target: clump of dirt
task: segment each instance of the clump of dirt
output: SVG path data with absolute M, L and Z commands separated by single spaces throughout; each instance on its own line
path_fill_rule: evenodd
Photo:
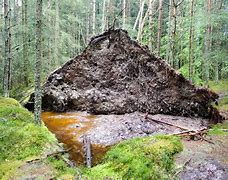
M 91 112 L 95 114 L 120 114 L 131 113 L 136 111 L 143 112 L 147 112 L 151 114 L 164 114 L 184 116 L 211 118 L 217 121 L 221 118 L 217 110 L 211 106 L 211 102 L 217 101 L 218 95 L 207 89 L 196 87 L 173 69 L 164 61 L 160 57 L 156 57 L 149 52 L 148 48 L 141 46 L 136 42 L 130 39 L 127 32 L 121 29 L 115 30 L 111 29 L 106 32 L 93 38 L 82 54 L 69 61 L 50 75 L 43 87 L 42 109 L 46 111 L 54 111 L 61 112 L 74 110 Z M 25 105 L 29 109 L 33 109 L 34 95 L 31 95 L 29 102 Z

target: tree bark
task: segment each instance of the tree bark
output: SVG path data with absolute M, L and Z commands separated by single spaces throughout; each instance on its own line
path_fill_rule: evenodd
M 11 12 L 9 11 L 11 11 L 9 7 L 10 7 L 10 1 L 6 0 L 4 0 L 4 22 L 5 20 L 4 29 L 5 49 L 5 53 L 4 70 L 4 78 L 3 89 L 3 93 L 4 97 L 9 97 L 9 93 L 11 74 L 11 63 L 12 59 L 11 50 L 11 27 L 10 29 L 11 23 L 11 16 L 10 18 Z
M 92 23 L 92 34 L 95 35 L 96 31 L 95 33 L 96 23 L 96 0 L 93 0 L 92 6 L 93 8 Z
M 59 21 L 59 0 L 56 0 L 55 3 L 55 30 L 54 35 L 55 33 L 54 37 L 55 35 L 54 40 L 54 59 L 56 67 L 60 66 L 61 62 L 60 64 L 59 51 L 59 37 L 60 39 L 59 35 L 60 37 L 59 28 L 60 30 Z
M 194 37 L 193 32 L 193 23 L 194 7 L 194 0 L 191 0 L 190 5 L 190 21 L 189 36 L 189 52 L 188 56 L 189 64 L 189 80 L 192 81 L 193 81 L 194 73 L 194 69 L 193 54 L 193 41 Z
M 39 125 L 41 124 L 41 99 L 42 95 L 41 86 L 41 62 L 42 52 L 41 45 L 42 27 L 42 0 L 36 0 L 36 52 L 35 71 L 35 100 L 34 109 L 35 123 Z
M 163 4 L 163 0 L 159 0 L 159 12 L 158 21 L 158 25 L 157 40 L 157 54 L 160 55 L 161 38 L 162 28 L 162 18 Z
M 122 28 L 125 29 L 126 25 L 126 0 L 122 0 L 122 7 L 123 11 L 122 16 Z
M 211 38 L 212 34 L 211 17 L 211 12 L 212 4 L 212 0 L 207 0 L 207 21 L 206 32 L 205 49 L 204 66 L 204 71 L 203 69 L 204 75 L 204 79 L 206 83 L 207 86 L 208 84 L 210 75 L 209 74 L 209 69 L 210 61 L 209 54 L 211 50 L 211 42 L 212 44 Z
M 24 82 L 27 87 L 29 83 L 29 67 L 28 50 L 28 23 L 27 6 L 27 0 L 23 0 L 22 3 L 23 3 L 22 6 L 22 18 L 23 34 L 23 51 L 24 67 Z
M 106 27 L 106 0 L 103 0 L 103 4 L 102 17 L 102 31 L 103 33 Z
M 154 2 L 156 1 L 152 0 L 149 0 L 149 7 L 148 5 L 149 11 L 149 37 L 148 46 L 150 50 L 151 51 L 152 51 L 153 37 L 153 18 L 154 6 Z
M 138 22 L 139 20 L 138 29 L 137 40 L 140 41 L 141 41 L 141 32 L 143 20 L 143 16 L 144 8 L 145 1 L 144 0 L 140 0 L 140 7 L 139 14 L 139 18 Z
M 173 7 L 173 0 L 169 0 L 169 14 L 168 23 L 169 21 L 168 28 L 168 43 L 166 51 L 166 59 L 169 63 L 171 65 L 173 64 L 172 53 L 172 23 L 173 19 L 172 21 Z

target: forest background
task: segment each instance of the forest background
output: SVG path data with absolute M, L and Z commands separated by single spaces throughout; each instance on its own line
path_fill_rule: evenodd
M 112 27 L 126 29 L 132 38 L 147 46 L 153 54 L 159 55 L 164 59 L 174 68 L 195 84 L 208 86 L 209 81 L 216 81 L 228 79 L 228 1 L 226 0 L 73 0 L 45 0 L 42 5 L 42 21 L 41 52 L 42 58 L 41 79 L 43 83 L 47 75 L 70 59 L 80 54 L 87 45 L 92 36 L 99 34 Z M 0 84 L 4 84 L 0 88 L 0 93 L 8 91 L 10 97 L 20 100 L 27 96 L 25 92 L 29 93 L 33 90 L 35 78 L 36 49 L 36 0 L 0 0 L 0 80 Z

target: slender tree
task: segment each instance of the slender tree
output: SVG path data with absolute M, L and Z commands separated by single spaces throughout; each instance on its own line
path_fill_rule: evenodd
M 206 3 L 207 9 L 207 19 L 206 32 L 205 49 L 204 66 L 204 79 L 206 83 L 206 85 L 208 85 L 209 79 L 209 69 L 210 61 L 209 54 L 211 50 L 212 40 L 211 41 L 212 36 L 212 32 L 211 17 L 212 0 L 207 0 L 207 5 Z
M 148 6 L 149 12 L 148 16 L 149 14 L 149 35 L 148 46 L 151 51 L 152 51 L 153 36 L 153 20 L 154 6 L 154 2 L 156 1 L 152 0 L 149 0 L 149 4 Z
M 59 28 L 60 30 L 59 19 L 59 0 L 55 0 L 55 28 L 54 35 L 55 33 L 54 38 L 54 60 L 57 67 L 60 65 L 59 50 L 59 45 L 60 47 L 59 42 L 60 35 L 59 30 L 60 32 Z
M 138 25 L 138 29 L 137 40 L 141 41 L 141 36 L 142 32 L 141 31 L 143 27 L 143 14 L 144 10 L 145 0 L 140 0 L 140 4 L 139 15 L 138 21 L 139 21 Z
M 4 70 L 4 80 L 3 87 L 4 95 L 5 97 L 9 97 L 9 93 L 11 74 L 11 62 L 12 58 L 11 49 L 11 19 L 10 15 L 11 15 L 10 5 L 10 1 L 6 0 L 4 0 L 4 20 L 5 22 L 4 27 L 5 31 L 4 35 L 5 43 L 5 53 Z
M 106 26 L 106 0 L 103 0 L 103 4 L 102 13 L 102 32 L 105 30 Z
M 96 0 L 93 0 L 92 5 L 93 9 L 92 18 L 92 34 L 95 35 L 96 31 L 95 33 L 96 23 Z
M 42 55 L 41 48 L 42 28 L 42 0 L 36 0 L 36 52 L 35 71 L 35 103 L 34 107 L 35 123 L 37 124 L 41 124 L 41 103 L 42 105 L 41 99 L 42 95 L 41 86 L 41 59 Z
M 172 22 L 173 6 L 173 0 L 169 0 L 169 11 L 168 26 L 168 43 L 166 51 L 166 60 L 170 63 L 168 64 L 173 64 L 172 53 L 172 35 L 171 37 L 172 29 Z
M 126 8 L 127 8 L 126 4 L 126 0 L 122 0 L 122 12 L 123 10 L 122 17 L 122 28 L 125 28 L 126 24 Z
M 157 54 L 160 55 L 161 38 L 162 28 L 162 19 L 163 5 L 163 0 L 159 0 L 159 12 L 158 21 L 158 25 L 157 40 Z
M 28 22 L 27 5 L 27 0 L 23 0 L 22 3 L 22 18 L 23 34 L 23 38 L 22 36 L 23 42 L 23 51 L 24 67 L 24 82 L 27 87 L 29 83 L 29 67 L 28 50 Z
M 189 36 L 189 54 L 188 58 L 189 64 L 189 80 L 192 81 L 194 76 L 194 66 L 193 51 L 193 41 L 194 37 L 193 30 L 193 17 L 194 13 L 193 15 L 194 11 L 194 0 L 191 0 L 190 3 L 190 21 Z

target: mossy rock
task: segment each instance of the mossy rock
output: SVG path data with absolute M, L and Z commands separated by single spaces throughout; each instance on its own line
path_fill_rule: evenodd
M 181 152 L 183 148 L 181 142 L 177 137 L 169 136 L 156 136 L 154 137 L 137 138 L 125 141 L 119 144 L 114 147 L 108 152 L 104 161 L 102 164 L 96 166 L 89 170 L 85 170 L 85 175 L 90 178 L 95 179 L 103 179 L 107 178 L 120 179 L 169 179 L 172 175 L 172 171 L 174 167 L 174 161 L 173 157 L 176 153 Z

